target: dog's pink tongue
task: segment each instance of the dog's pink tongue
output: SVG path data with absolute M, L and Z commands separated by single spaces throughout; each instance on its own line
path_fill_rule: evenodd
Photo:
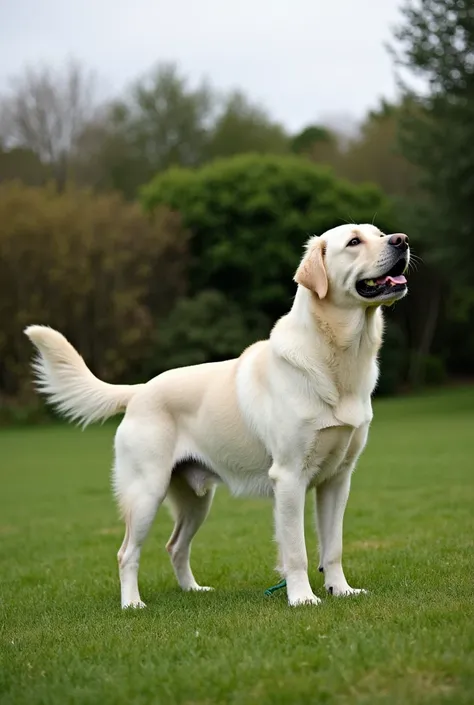
M 400 275 L 396 276 L 389 276 L 381 277 L 376 280 L 377 284 L 384 284 L 388 282 L 392 284 L 405 284 L 407 281 L 405 276 L 403 275 Z

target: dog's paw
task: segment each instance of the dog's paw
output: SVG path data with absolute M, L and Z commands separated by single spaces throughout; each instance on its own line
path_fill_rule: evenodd
M 212 591 L 215 589 L 209 586 L 202 586 L 194 582 L 190 584 L 181 584 L 181 589 L 185 592 L 205 592 Z
M 135 600 L 127 603 L 122 604 L 122 609 L 142 609 L 146 607 L 146 605 L 143 601 L 139 600 Z
M 206 586 L 196 585 L 194 586 L 189 588 L 189 591 L 204 592 L 214 591 L 214 587 Z
M 363 589 L 359 589 L 353 588 L 347 584 L 334 584 L 325 586 L 328 593 L 334 596 L 347 596 L 361 594 L 367 594 L 367 590 Z
M 302 605 L 317 605 L 322 601 L 318 597 L 312 593 L 298 595 L 294 596 L 288 598 L 288 604 L 293 607 L 296 607 Z

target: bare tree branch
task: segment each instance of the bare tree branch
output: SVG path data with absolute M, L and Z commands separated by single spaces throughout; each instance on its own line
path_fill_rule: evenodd
M 94 118 L 97 109 L 96 90 L 97 81 L 94 73 L 87 71 L 78 61 L 70 61 L 62 70 L 54 70 L 47 66 L 26 69 L 23 74 L 12 79 L 10 91 L 0 98 L 0 141 L 8 147 L 23 147 L 31 149 L 43 161 L 51 165 L 56 176 L 59 186 L 63 186 L 67 175 L 70 160 L 77 147 L 79 139 L 85 128 Z

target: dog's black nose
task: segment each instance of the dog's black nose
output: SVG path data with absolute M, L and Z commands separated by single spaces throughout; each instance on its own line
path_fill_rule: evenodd
M 396 233 L 398 234 L 391 235 L 389 239 L 389 244 L 397 249 L 401 251 L 406 251 L 408 248 L 408 236 L 402 233 Z

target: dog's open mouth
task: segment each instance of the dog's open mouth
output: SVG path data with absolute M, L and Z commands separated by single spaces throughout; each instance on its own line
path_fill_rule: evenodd
M 407 282 L 406 278 L 403 274 L 407 265 L 407 261 L 405 257 L 401 257 L 391 269 L 383 275 L 375 278 L 359 280 L 356 284 L 356 289 L 359 295 L 365 298 L 373 298 L 382 296 L 386 294 L 392 294 L 405 291 L 407 287 Z

